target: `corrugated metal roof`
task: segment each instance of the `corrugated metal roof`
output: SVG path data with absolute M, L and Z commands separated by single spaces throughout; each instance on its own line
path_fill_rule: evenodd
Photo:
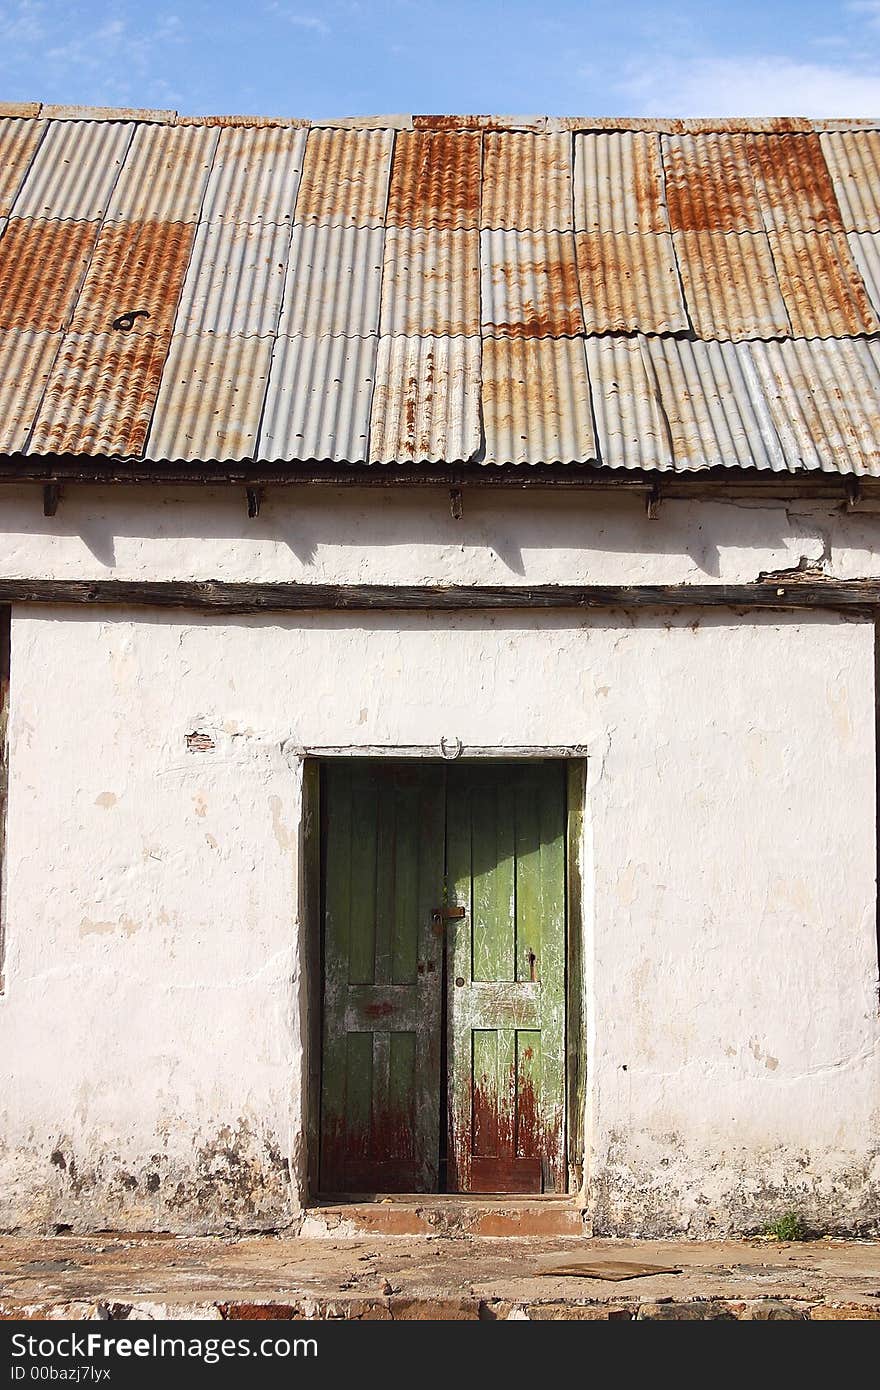
M 587 337 L 586 352 L 598 441 L 598 451 L 603 461 L 612 468 L 671 469 L 674 465 L 670 432 L 660 407 L 655 373 L 647 367 L 642 346 L 638 338 L 610 335 L 602 337 Z
M 690 327 L 683 299 L 672 238 L 669 233 L 640 233 L 578 232 L 576 236 L 576 250 L 583 314 L 587 333 L 626 332 L 637 330 L 647 333 L 686 332 Z
M 869 298 L 876 313 L 880 314 L 880 234 L 868 232 L 862 233 L 847 233 L 848 243 L 856 264 L 862 277 Z
M 323 461 L 357 463 L 367 462 L 371 406 L 376 376 L 377 337 L 302 337 L 278 338 L 273 357 L 264 417 L 259 440 L 259 456 L 269 462 Z
M 464 461 L 474 458 L 480 447 L 480 339 L 473 337 L 406 338 L 397 336 L 380 338 L 370 426 L 370 460 L 379 463 Z
M 483 341 L 482 398 L 486 464 L 528 463 L 589 462 L 597 459 L 584 340 L 580 338 L 543 339 L 487 338 Z
M 99 229 L 97 223 L 71 223 L 11 218 L 0 239 L 0 329 L 23 329 L 57 331 L 67 326 L 94 249 Z
M 45 123 L 34 120 L 3 118 L 0 122 L 0 217 L 8 215 L 46 129 Z
M 154 460 L 187 461 L 242 461 L 254 455 L 267 384 L 273 344 L 272 337 L 243 337 L 215 333 L 201 338 L 176 336 L 172 339 L 157 399 L 145 457 Z
M 795 337 L 843 337 L 880 332 L 880 323 L 872 308 L 859 270 L 844 233 L 809 233 L 784 231 L 770 234 L 769 238 L 780 286 Z
M 10 211 L 18 218 L 50 218 L 55 220 L 96 221 L 103 217 L 135 130 L 133 123 L 89 121 L 51 121 Z
M 583 334 L 584 326 L 573 233 L 487 230 L 481 233 L 480 255 L 481 264 L 482 324 L 483 332 L 496 336 L 535 337 L 559 337 Z
M 400 132 L 396 139 L 389 192 L 388 225 L 412 225 L 453 229 L 479 228 L 480 222 L 481 184 L 481 139 L 478 133 Z
M 143 450 L 159 387 L 168 344 L 167 337 L 118 333 L 94 335 L 66 335 L 51 370 L 28 450 L 29 454 L 64 454 L 139 456 Z
M 658 232 L 670 230 L 665 200 L 659 134 L 621 132 L 616 134 L 575 135 L 574 213 L 576 230 L 618 232 Z
M 572 188 L 572 149 L 570 137 L 564 134 L 536 135 L 505 131 L 487 133 L 484 139 L 481 222 L 483 228 L 567 231 L 573 227 Z
M 762 232 L 764 227 L 745 135 L 718 133 L 696 137 L 692 135 L 664 136 L 662 140 L 663 163 L 668 214 L 672 229 L 679 231 Z
M 272 336 L 276 333 L 282 300 L 290 237 L 290 226 L 266 223 L 209 222 L 198 227 L 176 317 L 173 323 L 175 333 L 183 335 L 218 334 L 248 336 Z
M 880 131 L 856 133 L 852 132 L 824 133 L 820 136 L 820 143 L 831 177 L 844 228 L 849 231 L 880 231 Z
M 767 338 L 790 335 L 791 330 L 768 239 L 765 233 L 727 233 L 711 231 L 673 232 L 673 238 L 688 311 L 697 336 L 706 339 L 728 339 Z
M 385 231 L 381 228 L 315 225 L 294 227 L 287 270 L 279 334 L 286 337 L 332 335 L 365 336 L 378 334 Z
M 776 136 L 754 135 L 748 137 L 748 150 L 766 230 L 817 231 L 842 229 L 842 219 L 818 134 Z
M 450 230 L 436 227 L 390 226 L 386 233 L 382 276 L 381 331 L 382 335 L 427 336 L 478 335 L 480 331 L 480 234 L 478 230 Z
M 307 132 L 302 128 L 262 128 L 225 129 L 221 132 L 205 194 L 201 215 L 203 221 L 226 221 L 283 223 L 293 221 L 306 147 Z
M 384 221 L 387 202 L 393 138 L 392 131 L 332 130 L 310 130 L 296 203 L 295 220 L 299 223 L 321 223 L 333 225 L 381 226 Z
M 218 130 L 148 125 L 139 125 L 136 130 L 108 205 L 106 219 L 114 221 L 137 221 L 194 222 L 198 219 L 204 193 L 219 137 Z
M 0 331 L 0 454 L 23 452 L 38 410 L 50 372 L 62 340 L 61 333 L 8 331 Z
M 195 232 L 194 224 L 149 222 L 105 223 L 100 232 L 76 305 L 70 327 L 73 334 L 108 333 L 119 316 L 134 311 L 144 311 L 147 316 L 135 318 L 130 332 L 138 334 L 171 334 Z

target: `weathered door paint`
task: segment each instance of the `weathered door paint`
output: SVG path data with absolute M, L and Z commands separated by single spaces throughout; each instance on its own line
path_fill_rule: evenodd
M 443 768 L 426 764 L 392 765 L 353 761 L 328 765 L 325 776 L 324 963 L 321 1147 L 320 1185 L 325 1192 L 432 1191 L 437 1189 L 439 1153 L 440 1031 L 442 986 L 442 942 L 432 928 L 432 911 L 442 899 L 444 843 Z
M 449 1148 L 449 1185 L 452 1190 L 479 1192 L 537 1192 L 564 1188 L 565 800 L 565 772 L 559 763 L 518 765 L 455 766 L 449 770 L 447 797 L 447 868 L 450 902 L 467 909 L 463 919 L 448 926 Z
M 442 1086 L 446 1087 L 447 1188 L 456 1192 L 540 1192 L 564 1187 L 565 773 L 562 764 L 391 764 L 351 761 L 327 766 L 324 789 L 324 980 L 320 1186 L 324 1192 L 432 1191 L 438 1188 Z

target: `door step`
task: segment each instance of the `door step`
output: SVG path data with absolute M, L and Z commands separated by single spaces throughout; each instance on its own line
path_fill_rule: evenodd
M 461 1235 L 491 1237 L 575 1236 L 584 1234 L 584 1212 L 570 1198 L 546 1197 L 533 1199 L 451 1196 L 401 1196 L 350 1201 L 326 1201 L 317 1203 L 305 1212 L 300 1235 L 314 1238 L 368 1235 Z

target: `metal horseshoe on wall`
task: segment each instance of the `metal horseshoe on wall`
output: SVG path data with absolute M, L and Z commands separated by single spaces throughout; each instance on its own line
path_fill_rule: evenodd
M 451 741 L 452 749 L 450 752 L 450 741 L 445 736 L 441 737 L 439 748 L 442 758 L 448 761 L 453 761 L 460 757 L 463 750 L 463 746 L 461 740 L 456 737 Z

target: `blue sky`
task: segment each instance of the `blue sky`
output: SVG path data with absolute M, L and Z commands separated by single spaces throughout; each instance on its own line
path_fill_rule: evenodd
M 98 0 L 77 4 L 61 0 L 0 0 L 0 99 L 176 108 L 186 114 L 237 112 L 313 117 L 410 111 L 636 115 L 880 115 L 880 0 L 676 0 L 580 0 L 322 0 L 143 0 L 139 3 Z

